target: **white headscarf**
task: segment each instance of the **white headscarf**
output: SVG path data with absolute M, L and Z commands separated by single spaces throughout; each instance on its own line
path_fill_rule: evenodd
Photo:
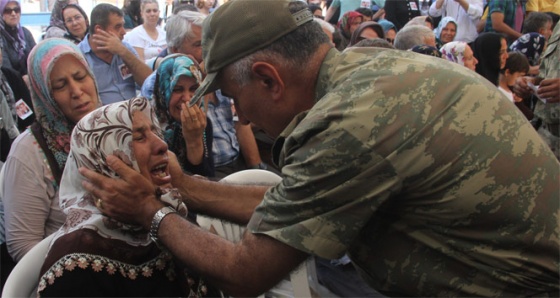
M 449 61 L 460 64 L 460 65 L 464 66 L 464 54 L 465 50 L 468 45 L 466 42 L 458 41 L 453 41 L 443 45 L 440 50 L 442 54 L 442 58 L 443 58 Z
M 132 149 L 132 129 L 133 113 L 142 112 L 158 127 L 160 127 L 147 99 L 143 97 L 137 97 L 132 99 L 104 106 L 95 110 L 82 118 L 78 123 L 73 131 L 71 138 L 71 151 L 62 177 L 60 191 L 60 206 L 67 215 L 66 222 L 57 233 L 54 240 L 64 235 L 80 229 L 87 228 L 95 231 L 104 238 L 121 240 L 133 246 L 145 246 L 152 242 L 147 232 L 140 226 L 124 224 L 101 214 L 100 210 L 95 206 L 95 198 L 83 188 L 81 184 L 84 179 L 78 172 L 78 168 L 82 166 L 112 178 L 119 179 L 117 174 L 109 168 L 106 162 L 106 157 L 111 154 L 117 156 L 136 171 L 140 171 Z M 186 215 L 186 206 L 181 202 L 179 192 L 175 189 L 163 189 L 161 199 L 166 204 L 176 209 L 181 215 Z

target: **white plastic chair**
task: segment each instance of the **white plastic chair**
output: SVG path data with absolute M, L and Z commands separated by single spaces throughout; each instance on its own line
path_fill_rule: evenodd
M 2 297 L 10 298 L 13 297 L 36 297 L 38 283 L 39 279 L 40 269 L 45 259 L 45 257 L 48 252 L 50 244 L 55 234 L 54 233 L 41 241 L 25 254 L 23 258 L 18 262 L 8 277 L 4 286 L 2 293 Z
M 315 266 L 314 257 L 310 257 L 297 268 L 291 272 L 289 276 L 273 288 L 259 297 L 313 297 L 326 296 L 332 297 L 337 296 L 331 293 L 318 283 Z M 246 170 L 234 173 L 222 179 L 219 182 L 235 184 L 266 185 L 276 185 L 282 180 L 281 177 L 269 171 L 252 169 L 253 170 Z M 211 218 L 199 215 L 197 219 L 200 226 L 208 230 L 213 228 L 218 235 L 232 242 L 237 242 L 241 240 L 242 236 L 245 231 L 245 227 L 223 220 Z

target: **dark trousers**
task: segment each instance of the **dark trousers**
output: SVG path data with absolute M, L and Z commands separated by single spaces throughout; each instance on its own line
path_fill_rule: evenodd
M 16 264 L 8 252 L 6 243 L 2 243 L 1 245 L 0 256 L 0 276 L 1 274 L 0 281 L 1 284 L 0 293 L 3 291 L 3 287 L 10 273 L 15 266 Z

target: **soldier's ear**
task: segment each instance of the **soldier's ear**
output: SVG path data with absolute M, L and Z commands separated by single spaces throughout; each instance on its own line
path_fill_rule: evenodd
M 270 93 L 272 97 L 276 100 L 280 99 L 284 92 L 285 85 L 282 78 L 279 73 L 277 69 L 271 64 L 264 62 L 255 62 L 252 66 L 253 79 L 257 80 L 259 85 L 266 89 L 266 91 Z

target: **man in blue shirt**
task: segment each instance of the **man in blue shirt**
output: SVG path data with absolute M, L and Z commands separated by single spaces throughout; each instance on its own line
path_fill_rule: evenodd
M 124 26 L 124 19 L 122 11 L 118 7 L 108 4 L 99 4 L 91 11 L 91 24 L 89 29 L 89 33 L 83 41 L 78 45 L 84 55 L 96 78 L 100 97 L 104 105 L 120 101 L 129 99 L 136 96 L 136 84 L 141 86 L 146 78 L 151 72 L 150 68 L 139 59 L 134 49 L 128 44 L 122 41 L 125 33 Z

